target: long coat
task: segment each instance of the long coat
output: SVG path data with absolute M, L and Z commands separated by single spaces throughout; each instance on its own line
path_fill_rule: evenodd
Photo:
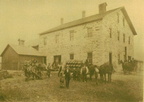
M 67 70 L 64 71 L 65 77 L 66 80 L 70 80 L 70 70 L 67 71 Z

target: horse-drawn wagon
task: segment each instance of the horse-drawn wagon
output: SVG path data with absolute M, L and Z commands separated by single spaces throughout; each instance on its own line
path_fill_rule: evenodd
M 26 80 L 33 79 L 42 79 L 42 71 L 46 70 L 45 67 L 45 65 L 41 63 L 39 63 L 36 61 L 25 61 L 24 64 L 23 68 L 26 78 Z

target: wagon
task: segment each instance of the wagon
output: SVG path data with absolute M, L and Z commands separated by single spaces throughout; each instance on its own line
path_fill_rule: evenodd
M 67 65 L 69 66 L 71 74 L 71 78 L 72 76 L 74 80 L 80 80 L 80 69 L 83 63 L 83 61 L 77 60 L 69 60 L 71 61 L 67 61 L 66 64 Z
M 69 60 L 71 61 L 67 61 L 66 64 L 67 65 L 69 66 L 71 72 L 75 71 L 73 70 L 79 71 L 83 63 L 82 61 L 78 60 Z

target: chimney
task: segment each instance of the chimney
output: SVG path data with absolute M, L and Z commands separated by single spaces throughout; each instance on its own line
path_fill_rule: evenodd
M 82 18 L 86 18 L 85 17 L 86 12 L 84 11 L 82 11 Z
M 106 12 L 106 8 L 107 4 L 105 1 L 105 3 L 99 4 L 99 14 L 105 13 Z
M 64 20 L 65 19 L 61 18 L 61 26 L 63 24 Z
M 19 39 L 18 40 L 20 46 L 24 46 L 24 42 L 26 41 Z

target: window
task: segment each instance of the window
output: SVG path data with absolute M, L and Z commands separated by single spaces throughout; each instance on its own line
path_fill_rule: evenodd
M 56 35 L 55 38 L 55 42 L 58 43 L 59 41 L 59 35 Z
M 92 37 L 92 33 L 93 33 L 92 27 L 88 28 L 87 27 L 87 31 L 88 37 Z
M 74 54 L 70 54 L 70 59 L 73 60 L 74 58 Z
M 127 47 L 124 48 L 125 52 L 124 57 L 124 61 L 128 60 L 127 59 Z
M 88 62 L 92 64 L 92 52 L 88 52 L 87 54 L 87 58 Z
M 123 26 L 125 26 L 125 19 L 123 17 Z
M 125 34 L 123 34 L 123 42 L 125 42 Z
M 132 57 L 131 59 L 131 56 L 128 56 L 128 61 L 131 61 Z
M 109 63 L 112 64 L 112 52 L 110 52 L 109 55 Z
M 112 38 L 112 29 L 110 27 L 109 30 L 110 38 Z
M 117 31 L 118 35 L 118 42 L 120 39 L 120 33 L 121 32 Z
M 117 21 L 119 24 L 119 13 L 117 13 Z
M 118 54 L 118 65 L 120 62 L 120 54 Z
M 100 29 L 100 27 L 98 25 L 96 28 L 95 26 L 95 31 L 99 31 Z
M 70 33 L 70 41 L 73 41 L 74 39 L 74 30 L 71 30 Z
M 129 39 L 128 43 L 130 44 L 130 37 L 129 35 Z
M 43 44 L 46 45 L 47 45 L 47 38 L 45 36 L 43 39 Z

